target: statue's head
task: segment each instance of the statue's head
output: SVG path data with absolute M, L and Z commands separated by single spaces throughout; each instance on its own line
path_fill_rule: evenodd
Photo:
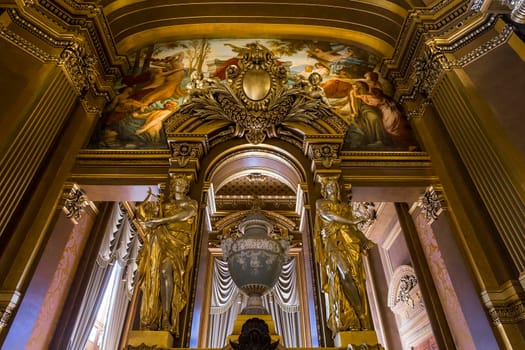
M 321 195 L 326 199 L 330 198 L 335 199 L 340 199 L 340 190 L 337 176 L 321 176 L 319 177 L 319 181 L 321 184 Z
M 173 197 L 177 194 L 181 194 L 186 195 L 189 190 L 191 177 L 189 175 L 183 174 L 171 174 L 170 177 L 170 193 Z

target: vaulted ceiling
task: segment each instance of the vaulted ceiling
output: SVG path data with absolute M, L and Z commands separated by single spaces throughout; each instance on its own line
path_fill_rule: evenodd
M 370 1 L 357 0 L 347 1 L 338 0 L 289 2 L 275 1 L 214 1 L 118 0 L 101 2 L 112 33 L 120 52 L 124 53 L 134 48 L 157 42 L 167 41 L 182 38 L 186 39 L 206 37 L 252 37 L 269 38 L 274 37 L 322 39 L 335 38 L 342 41 L 357 42 L 374 49 L 377 53 L 387 56 L 392 53 L 406 18 L 412 8 L 425 6 L 425 1 L 418 0 Z

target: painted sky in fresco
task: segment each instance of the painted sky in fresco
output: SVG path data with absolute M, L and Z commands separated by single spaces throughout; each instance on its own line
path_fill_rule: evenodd
M 406 120 L 389 96 L 393 95 L 389 84 L 373 71 L 377 68 L 381 58 L 360 48 L 339 43 L 299 40 L 247 39 L 201 39 L 158 44 L 143 48 L 129 56 L 131 68 L 127 75 L 117 83 L 116 88 L 119 94 L 113 102 L 107 106 L 90 143 L 89 148 L 110 149 L 151 149 L 166 148 L 166 142 L 161 123 L 175 112 L 187 96 L 186 88 L 192 73 L 198 71 L 209 77 L 224 79 L 226 67 L 235 62 L 238 52 L 248 44 L 256 42 L 270 49 L 289 70 L 289 85 L 293 85 L 300 79 L 305 79 L 313 72 L 319 73 L 323 78 L 322 86 L 330 103 L 349 126 L 344 145 L 345 149 L 384 150 L 410 150 L 415 148 Z

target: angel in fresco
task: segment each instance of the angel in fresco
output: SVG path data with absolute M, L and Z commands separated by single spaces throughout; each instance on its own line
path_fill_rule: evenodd
M 181 310 L 186 306 L 188 299 L 189 274 L 193 265 L 193 245 L 195 230 L 195 218 L 197 214 L 198 206 L 197 202 L 186 195 L 189 188 L 189 178 L 185 175 L 171 175 L 169 182 L 169 193 L 165 196 L 154 196 L 150 190 L 144 201 L 137 206 L 137 218 L 144 229 L 146 238 L 144 244 L 139 267 L 139 277 L 142 299 L 140 311 L 140 329 L 155 330 L 165 330 L 171 332 L 175 337 L 179 337 L 179 318 Z M 150 201 L 151 196 L 155 197 L 156 201 Z
M 371 329 L 371 321 L 366 291 L 365 280 L 366 280 L 362 256 L 373 244 L 358 228 L 358 224 L 364 220 L 355 218 L 351 207 L 345 203 L 341 202 L 339 186 L 336 177 L 321 177 L 321 187 L 322 198 L 316 201 L 316 217 L 315 248 L 316 258 L 322 269 L 322 275 L 323 291 L 328 297 L 327 305 L 329 309 L 329 313 L 327 323 L 333 335 L 341 331 L 352 330 L 364 330 Z
M 312 49 L 307 50 L 308 55 L 314 58 L 326 67 L 329 66 L 335 62 L 351 57 L 355 54 L 353 51 L 349 49 L 346 50 L 346 52 L 341 53 L 342 48 L 338 48 L 331 50 L 325 51 L 317 47 Z

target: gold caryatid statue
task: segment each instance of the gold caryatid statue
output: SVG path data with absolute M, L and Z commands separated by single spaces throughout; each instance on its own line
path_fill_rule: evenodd
M 334 336 L 338 332 L 352 330 L 371 330 L 371 323 L 365 285 L 365 274 L 362 255 L 372 244 L 358 228 L 357 224 L 362 221 L 355 218 L 351 208 L 348 204 L 341 202 L 339 186 L 336 177 L 320 177 L 322 188 L 322 199 L 317 200 L 316 205 L 317 214 L 316 221 L 315 243 L 316 259 L 321 264 L 323 291 L 328 296 L 327 305 L 329 311 L 327 323 Z
M 197 202 L 186 195 L 189 189 L 189 178 L 185 175 L 172 175 L 169 180 L 169 192 L 165 195 L 156 196 L 149 191 L 147 196 L 137 209 L 137 217 L 145 231 L 146 236 L 142 250 L 139 271 L 139 281 L 142 294 L 142 300 L 140 310 L 140 327 L 144 330 L 163 330 L 171 332 L 174 336 L 179 337 L 179 314 L 188 302 L 188 276 L 193 264 L 193 242 L 195 230 L 195 217 L 197 213 L 198 206 Z M 151 197 L 155 197 L 156 201 L 151 201 Z

